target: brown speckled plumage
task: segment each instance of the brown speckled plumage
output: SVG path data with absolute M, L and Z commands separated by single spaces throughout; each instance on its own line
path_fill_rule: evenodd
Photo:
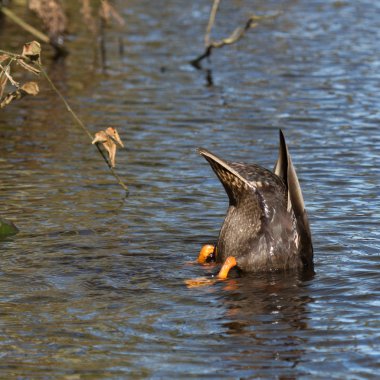
M 235 257 L 238 266 L 241 270 L 250 272 L 283 270 L 299 268 L 313 271 L 313 252 L 310 229 L 301 190 L 282 131 L 280 131 L 280 143 L 279 156 L 273 172 L 263 168 L 256 164 L 232 163 L 221 159 L 202 147 L 198 151 L 209 163 L 223 185 L 229 198 L 229 208 L 220 232 L 216 248 L 218 262 L 223 262 L 229 256 Z

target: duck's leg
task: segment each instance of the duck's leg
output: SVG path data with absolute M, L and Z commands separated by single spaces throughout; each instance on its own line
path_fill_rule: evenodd
M 226 279 L 231 268 L 232 268 L 237 265 L 236 259 L 232 256 L 229 256 L 225 261 L 220 271 L 219 270 L 218 278 L 221 279 Z
M 208 259 L 213 259 L 213 255 L 215 254 L 215 246 L 210 244 L 207 244 L 202 247 L 198 257 L 198 263 L 202 264 L 206 263 Z
M 202 277 L 194 279 L 186 280 L 185 282 L 188 288 L 205 286 L 207 285 L 211 285 L 215 284 L 218 280 L 224 280 L 226 279 L 231 268 L 237 265 L 236 259 L 232 256 L 229 256 L 225 261 L 217 276 L 213 278 Z M 214 247 L 211 245 L 207 245 L 202 248 L 197 262 L 201 262 L 203 255 L 202 251 L 210 253 L 211 247 Z M 205 254 L 206 259 L 209 256 Z M 201 256 L 202 253 L 202 258 Z
M 185 281 L 186 284 L 188 288 L 205 286 L 214 284 L 219 280 L 224 280 L 226 279 L 231 268 L 232 268 L 237 265 L 236 259 L 232 256 L 229 256 L 225 261 L 217 277 L 212 278 L 202 277 Z

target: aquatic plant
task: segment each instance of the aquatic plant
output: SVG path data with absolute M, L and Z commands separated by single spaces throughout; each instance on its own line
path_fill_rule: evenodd
M 0 240 L 1 240 L 9 236 L 11 236 L 16 234 L 20 231 L 19 230 L 15 225 L 13 222 L 7 220 L 0 217 Z

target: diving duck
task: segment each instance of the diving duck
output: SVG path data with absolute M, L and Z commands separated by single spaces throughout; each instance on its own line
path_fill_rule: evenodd
M 207 245 L 202 248 L 197 261 L 204 264 L 210 257 L 223 265 L 218 275 L 219 279 L 225 279 L 230 269 L 235 266 L 243 272 L 265 272 L 298 269 L 313 271 L 313 249 L 310 228 L 302 194 L 296 172 L 293 166 L 283 132 L 280 130 L 279 156 L 274 168 L 273 172 L 255 164 L 227 162 L 205 149 L 199 147 L 198 152 L 206 159 L 224 187 L 229 199 L 229 205 L 225 219 L 220 231 L 216 246 Z

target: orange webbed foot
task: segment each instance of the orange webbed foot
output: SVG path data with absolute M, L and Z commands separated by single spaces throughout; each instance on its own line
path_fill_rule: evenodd
M 218 278 L 221 279 L 226 279 L 231 268 L 232 268 L 237 265 L 236 259 L 232 256 L 229 256 L 225 261 L 220 271 L 219 270 Z
M 198 257 L 198 263 L 203 264 L 205 264 L 209 259 L 213 259 L 213 257 L 215 254 L 215 246 L 210 244 L 207 244 L 202 247 Z
M 186 280 L 185 281 L 186 286 L 189 288 L 199 287 L 212 285 L 219 281 L 219 280 L 223 280 L 227 279 L 228 274 L 231 268 L 237 265 L 236 259 L 232 256 L 229 256 L 225 261 L 217 276 L 212 278 L 202 277 Z M 203 264 L 207 263 L 211 259 L 215 260 L 216 250 L 215 245 L 204 245 L 201 250 L 198 257 L 198 263 Z

